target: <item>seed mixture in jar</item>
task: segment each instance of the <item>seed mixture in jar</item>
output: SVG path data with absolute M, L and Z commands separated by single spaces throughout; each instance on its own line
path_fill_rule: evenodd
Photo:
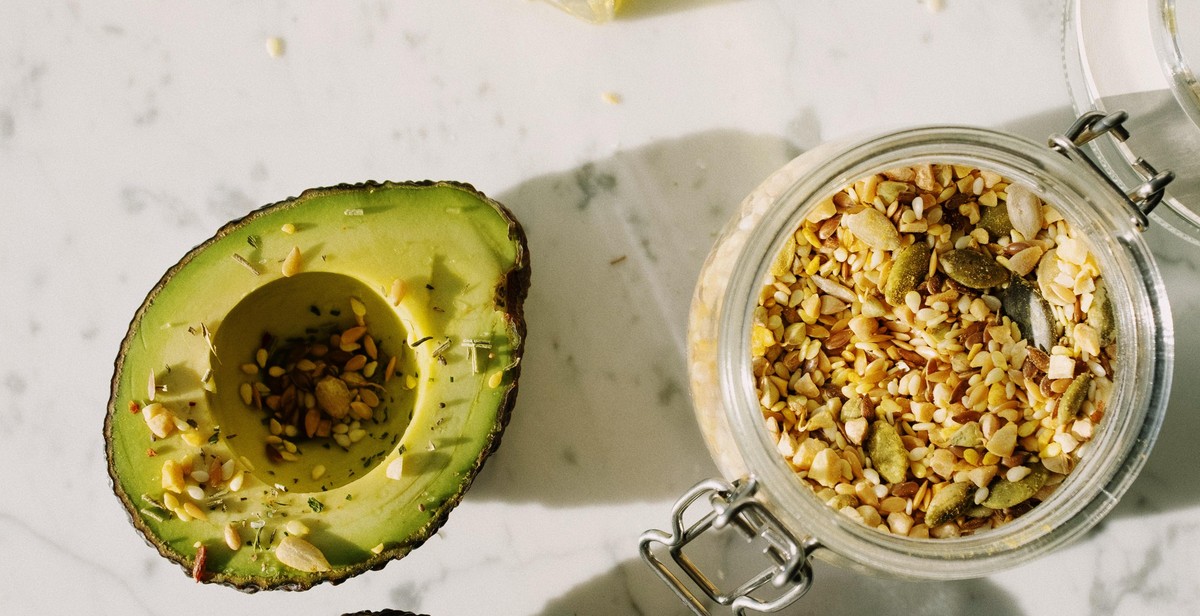
M 1097 261 L 1086 244 L 1057 211 L 1026 187 L 986 170 L 953 165 L 916 165 L 862 178 L 814 207 L 775 260 L 755 310 L 751 334 L 752 369 L 766 426 L 780 453 L 821 500 L 848 517 L 885 532 L 914 537 L 955 537 L 1003 525 L 1047 498 L 1074 467 L 1096 431 L 1112 388 L 1114 317 Z

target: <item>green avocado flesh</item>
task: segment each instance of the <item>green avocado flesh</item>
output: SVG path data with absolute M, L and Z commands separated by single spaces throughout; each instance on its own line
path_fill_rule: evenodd
M 506 209 L 463 183 L 368 184 L 309 190 L 296 198 L 262 208 L 226 226 L 169 270 L 137 311 L 117 358 L 105 428 L 107 460 L 115 491 L 143 536 L 163 554 L 202 580 L 246 589 L 304 589 L 322 581 L 337 582 L 405 555 L 439 529 L 499 440 L 514 402 L 525 329 L 522 310 L 529 274 L 524 234 Z

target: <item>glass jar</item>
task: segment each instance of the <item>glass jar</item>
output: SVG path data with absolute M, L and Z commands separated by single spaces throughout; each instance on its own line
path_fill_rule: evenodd
M 724 479 L 702 483 L 678 502 L 671 532 L 647 531 L 640 544 L 643 557 L 697 613 L 705 613 L 701 599 L 675 571 L 682 569 L 711 600 L 738 608 L 772 611 L 801 596 L 811 581 L 806 559 L 813 555 L 846 566 L 898 576 L 944 580 L 983 576 L 1024 563 L 1058 548 L 1090 529 L 1113 507 L 1141 469 L 1159 430 L 1168 399 L 1173 361 L 1172 323 L 1163 282 L 1141 232 L 1150 203 L 1140 201 L 1136 190 L 1126 197 L 1077 147 L 1120 119 L 1091 117 L 1045 146 L 1016 136 L 977 128 L 953 127 L 918 128 L 819 146 L 788 163 L 749 195 L 717 241 L 701 273 L 690 313 L 688 362 L 696 414 L 712 456 Z M 853 521 L 822 502 L 781 457 L 765 426 L 751 374 L 751 318 L 764 279 L 782 247 L 814 206 L 857 179 L 889 169 L 921 163 L 967 165 L 992 171 L 1030 186 L 1088 240 L 1115 301 L 1117 348 L 1113 391 L 1088 452 L 1052 497 L 1006 525 L 961 538 L 925 539 L 892 536 Z M 709 528 L 730 524 L 765 540 L 775 561 L 769 570 L 732 593 L 721 593 L 683 552 L 686 545 Z M 693 525 L 682 522 L 698 505 L 712 509 Z M 659 556 L 664 547 L 675 564 Z M 1161 183 L 1141 191 L 1162 191 Z
M 1151 215 L 1155 222 L 1192 245 L 1200 245 L 1200 163 L 1194 155 L 1200 148 L 1200 82 L 1190 66 L 1200 54 L 1200 4 L 1170 0 L 1148 0 L 1117 2 L 1094 2 L 1071 0 L 1065 7 L 1063 37 L 1063 64 L 1074 108 L 1079 112 L 1124 109 L 1130 118 L 1126 125 L 1132 134 L 1126 139 L 1098 140 L 1089 146 L 1097 162 L 1124 187 L 1139 181 L 1135 168 L 1139 156 L 1158 161 L 1168 161 L 1178 174 L 1160 208 Z

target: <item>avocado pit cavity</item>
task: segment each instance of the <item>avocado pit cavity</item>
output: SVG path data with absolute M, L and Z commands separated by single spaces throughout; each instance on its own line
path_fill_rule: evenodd
M 380 294 L 346 275 L 324 272 L 309 272 L 281 278 L 255 290 L 237 304 L 217 328 L 214 338 L 212 407 L 232 449 L 257 468 L 271 469 L 275 481 L 295 491 L 315 492 L 337 488 L 367 474 L 394 448 L 409 423 L 415 397 L 414 384 L 417 371 L 410 352 L 405 354 L 407 332 Z

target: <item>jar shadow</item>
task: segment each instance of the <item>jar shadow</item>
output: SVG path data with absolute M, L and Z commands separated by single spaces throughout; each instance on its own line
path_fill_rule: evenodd
M 1047 143 L 1051 135 L 1065 133 L 1079 115 L 1069 106 L 1064 106 L 1047 109 L 1041 112 L 1008 121 L 1001 124 L 998 129 L 1021 136 L 1039 143 Z
M 814 585 L 805 596 L 778 614 L 860 614 L 908 616 L 912 614 L 971 614 L 977 616 L 1021 616 L 1025 613 L 1011 594 L 986 578 L 956 581 L 919 582 L 866 575 L 818 562 L 814 564 Z M 552 600 L 539 612 L 540 616 L 559 616 L 563 614 L 653 614 L 661 616 L 689 616 L 693 613 L 678 599 L 639 558 L 618 562 L 613 568 L 576 586 L 563 595 Z
M 715 473 L 691 409 L 684 356 L 687 316 L 694 283 L 717 234 L 746 194 L 772 171 L 799 153 L 784 138 L 719 130 L 653 143 L 558 173 L 531 179 L 497 197 L 523 222 L 530 244 L 532 283 L 525 307 L 529 331 L 516 405 L 502 445 L 475 482 L 470 498 L 519 502 L 534 501 L 559 506 L 675 498 L 693 483 Z
M 1200 379 L 1194 378 L 1200 371 L 1200 297 L 1196 282 L 1200 277 L 1200 258 L 1195 247 L 1153 223 L 1147 237 L 1161 269 L 1171 304 L 1175 333 L 1175 362 L 1170 399 L 1158 439 L 1139 477 L 1113 511 L 1112 516 L 1141 515 L 1182 508 L 1193 507 L 1200 503 L 1200 484 L 1193 479 L 1198 468 L 1195 443 L 1200 431 L 1200 414 L 1196 410 L 1196 401 L 1200 399 Z

